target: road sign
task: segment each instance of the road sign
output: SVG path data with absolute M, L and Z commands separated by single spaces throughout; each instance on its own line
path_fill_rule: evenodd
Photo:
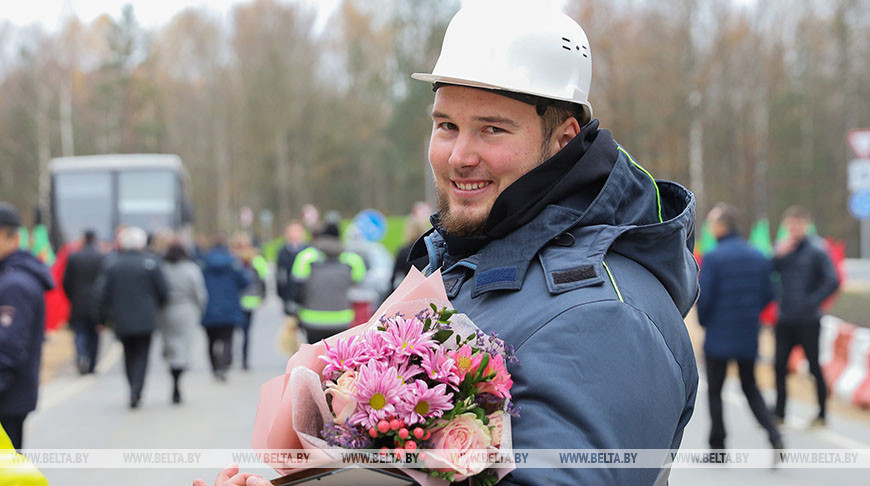
M 849 164 L 847 177 L 848 189 L 851 191 L 856 191 L 870 188 L 870 159 L 853 159 Z
M 856 156 L 861 159 L 870 159 L 870 129 L 855 129 L 857 130 L 852 130 L 847 133 L 847 140 Z
M 387 228 L 387 221 L 384 215 L 379 211 L 372 209 L 366 209 L 357 214 L 354 219 L 354 223 L 364 238 L 369 241 L 379 241 L 385 236 Z
M 850 211 L 855 218 L 861 220 L 870 220 L 870 189 L 864 189 L 854 193 L 850 198 L 849 203 L 849 207 Z

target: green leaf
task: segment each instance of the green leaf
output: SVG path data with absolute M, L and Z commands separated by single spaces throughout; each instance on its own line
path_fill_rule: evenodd
M 472 409 L 472 413 L 474 413 L 479 420 L 483 421 L 484 418 L 486 418 L 486 414 L 484 409 L 480 407 L 474 407 L 476 408 Z
M 475 374 L 474 378 L 474 382 L 478 382 L 482 380 L 483 374 L 490 361 L 490 356 L 488 353 L 484 353 L 479 366 Z
M 435 333 L 433 337 L 437 342 L 442 343 L 446 342 L 447 339 L 454 333 L 452 330 L 446 329 L 445 330 L 441 330 Z

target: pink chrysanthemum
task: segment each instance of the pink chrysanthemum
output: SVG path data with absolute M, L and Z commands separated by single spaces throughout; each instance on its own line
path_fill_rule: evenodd
M 460 383 L 460 379 L 455 370 L 455 361 L 447 356 L 443 348 L 437 347 L 434 351 L 430 350 L 423 355 L 421 364 L 427 375 L 431 379 L 443 383 L 448 383 L 455 386 Z
M 513 384 L 511 376 L 507 370 L 502 355 L 495 355 L 489 362 L 483 373 L 484 376 L 493 376 L 489 381 L 479 383 L 476 388 L 483 393 L 490 393 L 501 398 L 511 399 L 510 390 Z
M 423 332 L 424 325 L 422 321 L 414 317 L 407 319 L 397 315 L 395 318 L 388 319 L 386 325 L 386 331 L 382 334 L 384 340 L 389 348 L 393 353 L 393 361 L 412 355 L 422 356 L 431 347 L 437 344 L 432 338 L 433 332 Z
M 396 365 L 397 374 L 404 384 L 407 384 L 414 380 L 412 379 L 425 371 L 421 367 L 415 364 L 412 364 L 406 360 L 397 366 Z
M 396 412 L 396 406 L 401 400 L 401 396 L 406 393 L 405 388 L 398 376 L 395 368 L 389 367 L 381 371 L 376 361 L 372 360 L 360 368 L 358 376 L 355 383 L 356 389 L 354 396 L 358 403 L 358 411 L 349 418 L 352 425 L 361 425 L 366 428 L 376 426 L 379 421 L 394 416 Z
M 383 333 L 376 330 L 371 330 L 362 335 L 361 340 L 365 347 L 369 359 L 373 359 L 386 364 L 392 354 L 391 350 L 388 346 L 383 337 Z
M 356 336 L 352 336 L 346 340 L 339 339 L 332 349 L 325 340 L 324 345 L 326 349 L 326 354 L 317 357 L 327 363 L 322 374 L 327 378 L 331 378 L 346 371 L 356 370 L 361 365 L 369 360 L 369 356 L 366 347 Z
M 454 407 L 451 401 L 453 393 L 446 393 L 446 384 L 439 384 L 430 389 L 424 380 L 418 380 L 408 386 L 399 405 L 399 418 L 404 420 L 406 424 L 422 423 L 430 418 L 442 416 L 444 411 L 450 410 Z

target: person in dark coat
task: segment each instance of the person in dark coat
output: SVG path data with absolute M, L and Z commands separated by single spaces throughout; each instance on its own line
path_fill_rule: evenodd
M 789 235 L 776 246 L 773 262 L 774 270 L 779 274 L 781 287 L 778 295 L 779 307 L 779 316 L 776 328 L 775 366 L 777 397 L 774 412 L 778 421 L 784 421 L 787 395 L 786 386 L 787 362 L 792 349 L 798 344 L 804 349 L 811 373 L 815 379 L 819 409 L 817 417 L 813 421 L 813 425 L 825 426 L 827 389 L 819 361 L 819 347 L 821 304 L 840 287 L 836 270 L 820 238 L 806 236 L 812 221 L 809 211 L 799 206 L 793 206 L 784 211 L 783 222 Z
M 394 291 L 404 279 L 410 271 L 411 268 L 416 262 L 418 270 L 422 270 L 427 263 L 424 259 L 413 262 L 408 261 L 411 249 L 416 241 L 431 227 L 427 216 L 419 216 L 412 214 L 406 219 L 405 228 L 405 245 L 397 251 L 391 279 L 392 288 Z
M 166 303 L 168 292 L 167 283 L 156 258 L 145 251 L 147 237 L 144 231 L 137 227 L 126 227 L 118 236 L 120 251 L 107 257 L 97 281 L 95 293 L 102 323 L 107 321 L 123 344 L 126 374 L 130 387 L 130 408 L 138 408 L 146 375 L 151 339 L 160 309 Z
M 774 425 L 756 384 L 755 375 L 755 363 L 757 354 L 760 313 L 773 298 L 770 261 L 737 234 L 738 214 L 732 206 L 720 203 L 710 211 L 707 219 L 719 245 L 705 256 L 700 275 L 701 290 L 698 305 L 699 322 L 706 330 L 704 349 L 705 355 L 711 423 L 709 442 L 712 449 L 724 449 L 726 433 L 723 421 L 721 391 L 725 380 L 728 362 L 732 360 L 737 362 L 742 390 L 757 421 L 767 432 L 769 440 L 775 449 L 783 449 L 781 434 Z
M 235 327 L 244 325 L 245 315 L 240 302 L 242 291 L 251 283 L 244 272 L 242 263 L 229 252 L 225 235 L 219 234 L 215 238 L 213 247 L 205 257 L 203 271 L 207 293 L 209 297 L 202 319 L 202 324 L 205 328 L 208 336 L 209 353 L 212 369 L 217 380 L 226 381 L 226 372 L 232 363 L 232 338 Z
M 87 230 L 84 234 L 81 249 L 70 255 L 63 278 L 63 288 L 71 304 L 69 323 L 75 334 L 75 343 L 77 354 L 77 362 L 79 373 L 84 374 L 93 373 L 97 362 L 99 337 L 97 329 L 99 323 L 97 313 L 94 307 L 94 287 L 105 255 L 96 246 L 96 236 L 93 230 Z
M 291 275 L 292 269 L 297 255 L 308 246 L 305 242 L 306 233 L 303 225 L 297 221 L 293 221 L 285 228 L 285 239 L 286 243 L 279 251 L 276 267 L 276 289 L 284 304 L 285 315 L 295 316 L 298 310 L 298 304 L 299 290 Z
M 36 408 L 41 352 L 44 335 L 44 292 L 54 287 L 54 282 L 47 268 L 28 252 L 19 249 L 19 217 L 15 207 L 0 201 L 0 423 L 7 433 L 15 449 L 21 449 L 23 440 L 23 424 L 27 415 Z

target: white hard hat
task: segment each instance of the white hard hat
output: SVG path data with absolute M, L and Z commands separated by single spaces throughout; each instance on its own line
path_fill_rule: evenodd
M 591 52 L 585 32 L 574 20 L 555 8 L 530 1 L 503 1 L 488 0 L 476 2 L 460 10 L 452 19 L 445 34 L 440 55 L 432 73 L 414 73 L 411 77 L 423 81 L 501 90 L 582 105 L 587 117 L 591 119 L 592 111 L 588 98 L 591 82 Z

